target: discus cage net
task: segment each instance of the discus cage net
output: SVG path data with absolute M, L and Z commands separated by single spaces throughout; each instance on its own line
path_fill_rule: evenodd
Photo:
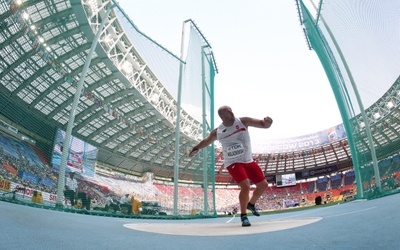
M 354 1 L 336 0 L 322 0 L 318 2 L 296 0 L 300 21 L 310 50 L 314 50 L 319 58 L 329 80 L 339 108 L 347 134 L 355 175 L 355 179 L 357 190 L 357 198 L 364 198 L 371 199 L 390 194 L 399 192 L 400 182 L 400 114 L 399 110 L 400 102 L 400 26 L 400 2 L 396 0 L 381 1 L 371 0 L 358 0 Z

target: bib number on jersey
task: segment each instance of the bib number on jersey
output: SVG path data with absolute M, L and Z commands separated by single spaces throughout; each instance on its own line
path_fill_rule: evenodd
M 244 146 L 241 144 L 233 144 L 235 145 L 228 146 L 226 150 L 228 158 L 235 158 L 244 154 Z

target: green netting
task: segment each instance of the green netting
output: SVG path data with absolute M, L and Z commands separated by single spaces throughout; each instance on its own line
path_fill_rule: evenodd
M 399 105 L 400 39 L 399 19 L 400 2 L 396 0 L 388 1 L 360 0 L 356 1 L 336 0 L 334 1 L 320 1 L 318 7 L 312 2 L 309 7 L 302 1 L 298 1 L 302 24 L 311 47 L 317 54 L 328 77 L 338 105 L 348 137 L 356 179 L 358 198 L 374 198 L 398 191 L 400 166 L 399 159 L 400 146 L 399 133 Z
M 202 123 L 202 135 L 195 139 L 201 140 L 206 137 L 210 131 L 214 128 L 214 77 L 216 73 L 215 63 L 211 46 L 205 38 L 194 22 L 189 20 L 189 32 L 188 45 L 186 53 L 185 65 L 183 73 L 184 77 L 182 88 L 182 108 L 191 113 L 196 119 Z M 188 168 L 194 172 L 193 176 L 202 176 L 201 180 L 192 179 L 194 186 L 193 190 L 193 195 L 190 195 L 192 210 L 198 212 L 208 215 L 216 215 L 215 192 L 214 147 L 210 146 L 205 149 L 192 160 L 192 164 Z
M 179 109 L 181 107 L 179 129 L 186 135 L 197 135 L 196 141 L 204 138 L 214 126 L 214 103 L 214 77 L 216 70 L 211 46 L 192 20 L 184 22 L 183 29 L 183 41 L 182 48 L 185 52 L 180 61 L 142 33 L 135 29 L 129 29 L 139 53 L 145 58 L 153 70 L 165 84 L 166 89 L 177 99 Z M 187 160 L 187 154 L 177 160 L 174 177 L 167 185 L 171 185 L 167 192 L 151 192 L 154 199 L 159 200 L 167 214 L 195 216 L 200 215 L 216 215 L 214 187 L 215 183 L 214 170 L 214 151 L 212 145 L 193 158 L 188 166 L 183 168 L 179 165 L 182 160 Z M 183 152 L 198 143 L 192 138 L 186 144 L 182 143 L 181 132 L 173 149 Z M 191 121 L 202 124 L 198 132 L 192 130 Z M 183 184 L 182 179 L 186 179 Z
M 174 145 L 176 166 L 174 176 L 168 185 L 172 185 L 173 195 L 170 189 L 161 192 L 152 189 L 148 192 L 152 197 L 146 198 L 159 201 L 168 214 L 183 215 L 216 215 L 214 187 L 215 183 L 214 170 L 214 150 L 212 145 L 190 160 L 190 164 L 184 168 L 179 163 L 188 160 L 186 151 L 195 145 L 198 141 L 205 137 L 214 126 L 214 77 L 216 73 L 215 63 L 211 46 L 193 21 L 189 20 L 183 23 L 182 46 L 183 54 L 180 59 L 154 41 L 142 32 L 122 13 L 118 12 L 120 21 L 130 38 L 139 55 L 145 59 L 149 67 L 162 83 L 165 88 L 177 101 L 177 110 L 181 109 L 179 116 L 180 120 L 179 127 L 180 132 L 175 139 L 178 143 Z M 183 134 L 193 137 L 183 143 L 182 138 Z M 189 126 L 193 123 L 202 124 L 197 127 L 198 131 L 192 131 L 195 126 Z M 190 187 L 193 191 L 188 191 Z M 182 178 L 186 181 L 181 182 Z

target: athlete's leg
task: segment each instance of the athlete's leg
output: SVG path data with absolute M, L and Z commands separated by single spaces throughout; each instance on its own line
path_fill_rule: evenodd
M 247 176 L 246 171 L 244 168 L 243 164 L 239 163 L 238 163 L 228 166 L 227 169 L 232 177 L 239 186 L 240 188 L 239 197 L 240 211 L 242 215 L 247 213 L 246 212 L 246 207 L 249 200 L 250 184 L 250 182 Z
M 263 193 L 268 186 L 268 184 L 266 180 L 264 178 L 264 180 L 259 182 L 254 185 L 256 185 L 256 189 L 253 192 L 252 196 L 250 200 L 250 203 L 254 205 L 257 201 L 258 199 Z
M 254 190 L 250 200 L 249 202 L 253 205 L 255 205 L 258 199 L 263 193 L 268 186 L 265 175 L 264 174 L 259 166 L 256 162 L 251 162 L 246 165 L 245 169 L 248 176 L 251 181 L 256 184 L 256 189 Z
M 249 201 L 250 183 L 248 179 L 245 179 L 239 183 L 240 189 L 239 198 L 240 208 L 241 214 L 246 214 L 247 210 L 246 212 L 247 205 Z

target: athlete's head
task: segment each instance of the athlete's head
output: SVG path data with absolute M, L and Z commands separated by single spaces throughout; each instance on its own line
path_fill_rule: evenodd
M 228 106 L 221 106 L 218 110 L 218 114 L 222 121 L 225 126 L 231 126 L 233 123 L 235 119 L 235 117 L 233 113 L 231 108 Z

